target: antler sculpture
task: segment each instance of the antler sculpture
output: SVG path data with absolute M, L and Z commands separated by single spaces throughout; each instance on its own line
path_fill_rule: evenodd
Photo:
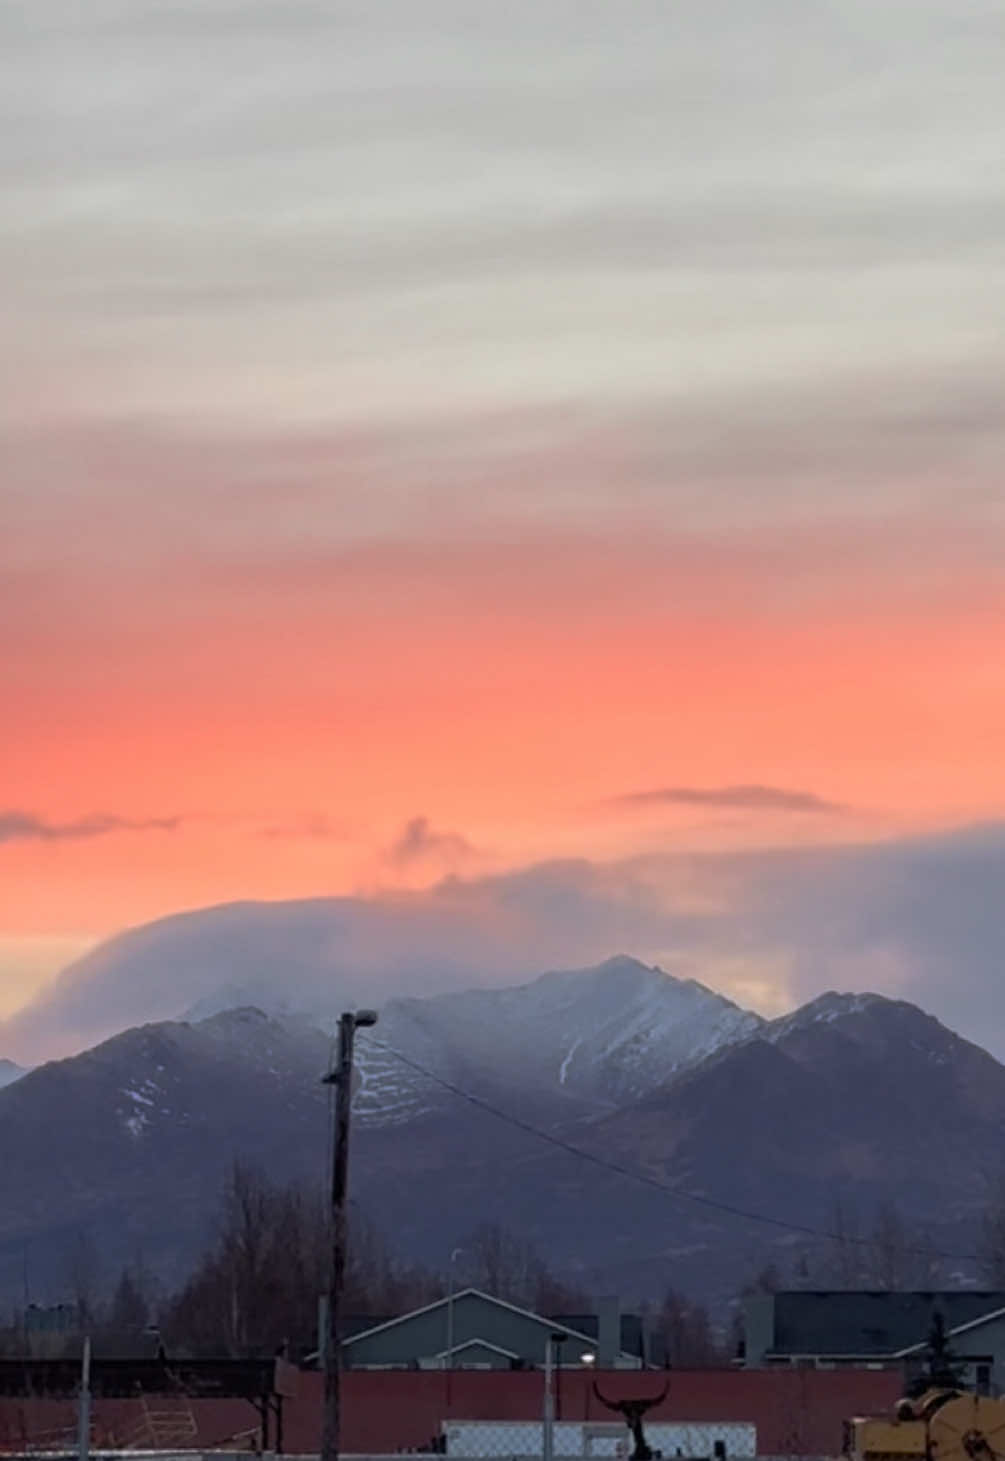
M 643 1427 L 643 1418 L 646 1413 L 664 1400 L 669 1392 L 669 1380 L 656 1397 L 619 1400 L 611 1400 L 604 1395 L 594 1380 L 593 1389 L 597 1399 L 609 1410 L 622 1416 L 633 1437 L 634 1445 L 631 1461 L 653 1461 L 654 1453 L 646 1442 Z

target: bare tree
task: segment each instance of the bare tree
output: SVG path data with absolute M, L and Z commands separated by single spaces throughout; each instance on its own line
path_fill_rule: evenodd
M 982 1220 L 978 1243 L 978 1254 L 980 1273 L 983 1280 L 994 1288 L 1005 1288 L 1005 1171 L 992 1187 Z
M 832 1235 L 829 1254 L 825 1260 L 825 1271 L 831 1285 L 841 1289 L 852 1289 L 862 1286 L 866 1276 L 866 1249 L 860 1232 L 856 1211 L 839 1195 L 835 1200 L 832 1213 L 831 1224 Z
M 239 1354 L 270 1352 L 285 1340 L 295 1352 L 312 1349 L 316 1338 L 318 1300 L 328 1284 L 328 1212 L 316 1193 L 302 1188 L 275 1186 L 259 1172 L 237 1165 L 232 1171 L 224 1192 L 216 1236 L 185 1285 L 168 1304 L 161 1324 L 170 1343 L 194 1351 Z M 350 1222 L 349 1262 L 345 1290 L 346 1305 L 364 1316 L 387 1317 L 427 1301 L 440 1290 L 436 1282 L 421 1271 L 395 1265 L 376 1229 L 355 1211 Z
M 589 1298 L 580 1289 L 557 1276 L 540 1256 L 531 1242 L 494 1223 L 485 1223 L 462 1240 L 471 1282 L 485 1292 L 544 1314 L 581 1312 L 589 1308 Z
M 797 1269 L 798 1286 L 888 1290 L 935 1287 L 940 1279 L 940 1260 L 930 1235 L 921 1224 L 907 1221 L 894 1201 L 886 1201 L 877 1208 L 871 1226 L 864 1229 L 859 1225 L 857 1214 L 839 1198 L 835 1203 L 830 1223 L 830 1234 L 825 1248 L 813 1257 L 805 1253 Z
M 546 1266 L 542 1265 L 537 1279 L 532 1307 L 537 1314 L 549 1316 L 584 1314 L 590 1312 L 592 1305 L 590 1294 L 558 1277 Z
M 815 1286 L 814 1271 L 810 1253 L 804 1249 L 797 1256 L 793 1264 L 792 1273 L 792 1282 L 794 1287 L 798 1289 L 810 1288 Z
M 117 1336 L 140 1335 L 147 1325 L 149 1314 L 148 1305 L 141 1286 L 141 1280 L 129 1266 L 122 1271 L 105 1316 L 105 1323 L 108 1329 Z
M 76 1235 L 68 1256 L 66 1267 L 66 1280 L 71 1300 L 76 1308 L 80 1325 L 87 1325 L 96 1320 L 100 1293 L 100 1261 L 98 1251 L 89 1232 L 81 1229 Z
M 783 1286 L 783 1275 L 777 1264 L 771 1261 L 761 1268 L 752 1283 L 745 1288 L 745 1293 L 757 1293 L 768 1294 L 778 1292 Z
M 871 1235 L 870 1251 L 873 1287 L 884 1290 L 898 1290 L 906 1286 L 909 1257 L 910 1239 L 906 1226 L 896 1206 L 889 1201 L 878 1208 Z
M 701 1305 L 690 1301 L 686 1296 L 671 1288 L 665 1294 L 661 1307 L 652 1321 L 655 1352 L 664 1362 L 675 1368 L 713 1368 L 723 1364 L 727 1361 L 722 1348 L 715 1340 L 707 1310 Z
M 301 1191 L 273 1186 L 259 1171 L 235 1163 L 224 1189 L 215 1240 L 204 1254 L 188 1281 L 168 1306 L 163 1326 L 174 1344 L 183 1343 L 197 1350 L 215 1350 L 239 1356 L 274 1346 L 283 1339 L 300 1340 L 314 1333 L 318 1297 L 323 1288 L 325 1229 L 319 1200 L 312 1203 Z
M 541 1263 L 532 1244 L 514 1235 L 497 1223 L 485 1223 L 476 1229 L 462 1241 L 473 1283 L 487 1293 L 524 1305 L 531 1304 L 540 1274 Z
M 933 1289 L 942 1281 L 942 1267 L 939 1256 L 930 1234 L 921 1223 L 906 1221 L 894 1203 L 886 1202 L 878 1209 L 870 1237 L 868 1275 L 870 1286 L 882 1289 Z

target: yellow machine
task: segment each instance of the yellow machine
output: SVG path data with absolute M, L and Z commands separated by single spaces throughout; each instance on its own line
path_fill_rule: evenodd
M 848 1421 L 845 1448 L 849 1461 L 905 1461 L 915 1457 L 922 1461 L 994 1461 L 1005 1454 L 1005 1400 L 963 1392 L 954 1388 L 932 1388 L 918 1398 L 901 1400 L 890 1418 L 860 1418 Z

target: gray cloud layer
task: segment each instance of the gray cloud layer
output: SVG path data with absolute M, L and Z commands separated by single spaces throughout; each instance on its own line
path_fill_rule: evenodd
M 414 865 L 432 860 L 450 864 L 463 863 L 475 855 L 476 850 L 468 839 L 459 833 L 435 829 L 427 816 L 419 815 L 408 820 L 399 835 L 387 851 L 385 858 L 389 866 L 400 871 L 405 871 Z
M 177 816 L 142 819 L 132 819 L 105 813 L 96 813 L 63 822 L 52 821 L 20 810 L 0 810 L 0 844 L 23 841 L 41 841 L 50 842 L 84 840 L 108 835 L 118 832 L 157 831 L 171 832 L 177 830 L 183 819 Z
M 661 787 L 626 793 L 609 799 L 606 805 L 628 809 L 664 806 L 698 806 L 763 811 L 781 811 L 823 813 L 835 813 L 845 810 L 842 806 L 810 792 L 753 784 L 703 788 L 679 786 Z
M 868 497 L 846 458 L 871 451 L 876 477 L 924 457 L 917 431 L 974 473 L 1001 433 L 982 406 L 1005 371 L 993 300 L 1001 293 L 1004 197 L 994 185 L 1005 137 L 998 59 L 1005 39 L 1003 14 L 945 0 L 849 0 L 837 7 L 773 0 L 751 7 L 728 0 L 637 0 L 628 26 L 620 9 L 518 0 L 472 19 L 465 0 L 282 7 L 268 0 L 93 1 L 85 25 L 69 0 L 38 0 L 0 17 L 0 172 L 9 221 L 0 250 L 0 289 L 24 338 L 24 394 L 7 400 L 7 411 L 37 410 L 35 375 L 61 384 L 83 411 L 214 414 L 245 421 L 451 419 L 468 410 L 580 403 L 589 413 L 640 402 L 712 421 L 712 446 L 744 474 L 743 409 L 813 443 L 820 414 L 851 418 L 827 482 L 828 456 L 767 441 L 764 475 L 802 492 L 811 466 L 817 491 Z
M 199 1001 L 226 1000 L 336 1012 L 341 998 L 378 1002 L 392 995 L 516 980 L 550 967 L 581 967 L 621 950 L 661 962 L 672 972 L 697 977 L 737 995 L 767 979 L 795 1004 L 828 988 L 874 990 L 917 1001 L 968 1037 L 1005 1057 L 1005 1009 L 1000 992 L 1005 946 L 1000 890 L 1005 886 L 1005 823 L 948 835 L 862 846 L 632 860 L 626 863 L 556 862 L 480 879 L 449 878 L 428 893 L 275 904 L 238 904 L 181 916 L 128 933 L 86 956 L 0 1031 L 0 1048 L 21 1062 L 81 1046 L 127 1024 L 173 1016 Z

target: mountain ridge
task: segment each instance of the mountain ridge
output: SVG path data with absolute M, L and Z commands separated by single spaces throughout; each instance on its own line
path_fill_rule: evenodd
M 604 1106 L 622 1104 L 723 1045 L 760 1027 L 761 1019 L 694 980 L 683 981 L 659 968 L 621 954 L 587 969 L 550 971 L 530 981 L 498 989 L 474 989 L 453 994 L 389 1001 L 382 1012 L 379 1045 L 401 1043 L 413 1054 L 428 1041 L 428 1027 L 434 1027 L 441 1051 L 447 1046 L 450 1066 L 458 1079 L 474 1065 L 484 1075 L 492 1071 L 494 1084 L 506 1086 L 506 1070 L 520 1061 L 532 1082 L 561 1088 Z M 363 1076 L 365 1091 L 368 1069 L 364 1052 Z
M 1005 1140 L 1005 1066 L 913 1005 L 872 995 L 827 995 L 774 1022 L 760 1020 L 701 987 L 624 957 L 587 970 L 554 972 L 511 989 L 388 1003 L 376 1031 L 360 1032 L 353 1186 L 406 1256 L 440 1267 L 451 1244 L 485 1220 L 531 1237 L 556 1266 L 587 1285 L 616 1282 L 630 1294 L 651 1285 L 654 1268 L 695 1293 L 725 1298 L 750 1274 L 753 1255 L 791 1253 L 779 1231 L 729 1214 L 730 1208 L 826 1229 L 835 1190 L 866 1210 L 909 1193 L 912 1208 L 949 1243 L 963 1244 L 997 1175 L 992 1156 Z M 172 1282 L 182 1275 L 210 1231 L 220 1187 L 234 1158 L 263 1165 L 276 1180 L 308 1179 L 322 1188 L 328 1147 L 328 1095 L 320 1080 L 332 1061 L 332 1035 L 304 1019 L 240 1007 L 194 1022 L 151 1022 L 28 1073 L 0 1092 L 0 1167 L 20 1174 L 0 1205 L 0 1292 L 17 1288 L 25 1239 L 52 1275 L 63 1271 L 71 1245 L 88 1233 L 114 1253 L 142 1249 Z M 654 1012 L 664 1020 L 639 1044 L 637 1021 Z M 713 1046 L 704 1056 L 691 1036 L 696 1028 Z

